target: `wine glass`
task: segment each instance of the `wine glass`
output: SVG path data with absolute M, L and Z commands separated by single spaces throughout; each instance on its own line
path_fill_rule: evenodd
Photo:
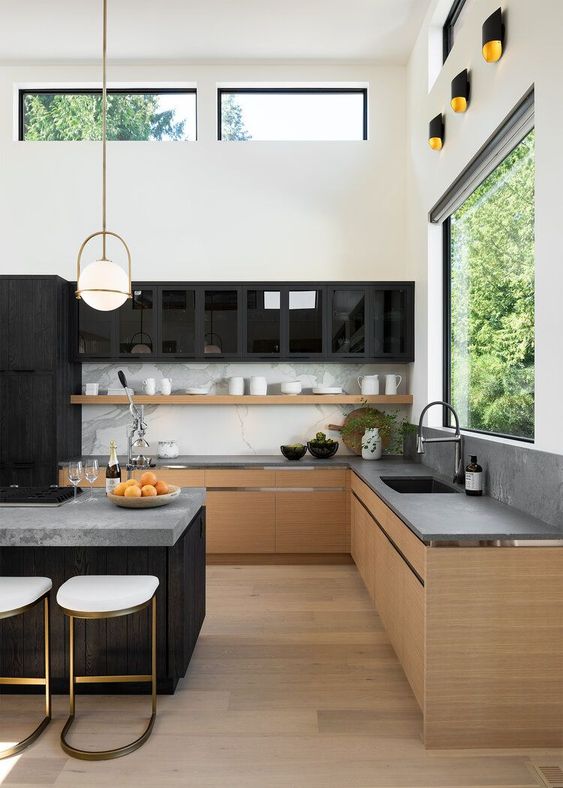
M 69 480 L 73 486 L 74 490 L 73 503 L 78 503 L 77 494 L 77 487 L 80 482 L 82 478 L 83 472 L 82 461 L 73 461 L 69 462 L 68 469 L 68 476 Z
M 98 477 L 99 473 L 99 465 L 97 459 L 88 459 L 84 465 L 84 472 L 86 480 L 90 483 L 90 494 L 86 502 L 96 502 L 96 500 L 93 496 L 93 482 L 95 482 Z

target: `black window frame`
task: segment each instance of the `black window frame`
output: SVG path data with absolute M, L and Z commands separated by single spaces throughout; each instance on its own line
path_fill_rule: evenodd
M 222 135 L 222 96 L 232 94 L 263 94 L 300 95 L 349 94 L 363 94 L 362 141 L 368 141 L 368 87 L 359 88 L 351 87 L 325 87 L 319 88 L 307 87 L 217 87 L 217 141 L 224 141 Z M 344 142 L 348 140 L 334 140 Z
M 18 141 L 23 142 L 27 141 L 24 136 L 24 104 L 26 95 L 102 95 L 102 88 L 78 88 L 65 87 L 61 88 L 20 88 L 18 92 Z M 127 87 L 123 88 L 107 88 L 107 95 L 140 95 L 193 94 L 195 98 L 195 141 L 199 140 L 198 125 L 198 92 L 197 87 L 166 87 L 158 88 Z M 66 140 L 70 142 L 80 142 L 86 140 Z M 56 140 L 46 140 L 47 142 Z
M 460 16 L 466 1 L 467 0 L 454 0 L 444 23 L 442 30 L 443 62 L 444 64 L 453 47 L 454 41 L 454 33 L 455 25 Z
M 442 227 L 443 267 L 442 311 L 443 353 L 443 401 L 451 405 L 451 352 L 452 348 L 451 337 L 451 295 L 452 291 L 451 282 L 451 214 L 443 220 Z M 505 439 L 522 443 L 535 444 L 535 436 L 532 438 L 462 426 L 462 432 Z M 443 407 L 442 427 L 452 429 L 451 419 L 452 415 L 448 408 Z M 521 140 L 511 149 L 513 150 L 520 144 Z M 501 164 L 502 160 L 495 167 L 492 172 Z

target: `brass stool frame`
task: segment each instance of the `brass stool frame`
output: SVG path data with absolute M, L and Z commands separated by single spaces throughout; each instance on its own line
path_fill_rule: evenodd
M 43 601 L 44 639 L 44 658 L 45 678 L 17 677 L 0 677 L 0 685 L 40 685 L 45 686 L 45 717 L 30 735 L 21 741 L 7 749 L 0 751 L 0 760 L 14 755 L 22 751 L 38 738 L 51 720 L 50 658 L 49 591 L 28 605 L 8 611 L 0 612 L 0 619 L 6 619 L 27 612 Z
M 79 612 L 61 608 L 69 618 L 69 684 L 70 714 L 60 736 L 62 749 L 69 755 L 79 759 L 92 761 L 113 759 L 127 755 L 142 746 L 150 736 L 156 719 L 157 692 L 156 663 L 156 594 L 150 600 L 132 608 L 101 613 L 95 612 Z M 118 683 L 121 682 L 151 682 L 152 688 L 152 715 L 142 735 L 129 744 L 114 749 L 98 751 L 84 750 L 74 747 L 68 743 L 66 737 L 75 719 L 75 684 L 98 683 Z M 141 611 L 151 605 L 151 674 L 131 675 L 75 676 L 74 619 L 78 618 L 87 620 L 119 617 Z

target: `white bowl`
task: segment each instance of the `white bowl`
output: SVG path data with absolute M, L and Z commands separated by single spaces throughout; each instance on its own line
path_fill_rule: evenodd
M 300 394 L 302 390 L 302 385 L 300 381 L 289 381 L 281 383 L 281 391 L 283 394 L 294 395 Z

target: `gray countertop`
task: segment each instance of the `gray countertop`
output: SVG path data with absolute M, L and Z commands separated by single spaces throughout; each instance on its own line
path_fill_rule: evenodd
M 177 467 L 192 468 L 283 467 L 295 469 L 311 466 L 327 468 L 341 467 L 350 468 L 391 508 L 420 539 L 427 543 L 495 541 L 504 540 L 545 540 L 552 541 L 563 540 L 563 525 L 557 528 L 487 496 L 477 497 L 466 496 L 461 488 L 458 494 L 402 494 L 394 491 L 381 480 L 381 476 L 431 476 L 443 478 L 424 465 L 399 457 L 386 457 L 377 461 L 367 461 L 355 456 L 341 454 L 329 460 L 316 460 L 308 455 L 299 462 L 290 462 L 280 455 L 220 455 L 180 456 L 172 460 L 155 459 L 156 467 L 167 468 Z M 107 458 L 99 458 L 104 464 Z M 448 483 L 452 479 L 442 479 Z
M 0 547 L 51 546 L 57 547 L 78 546 L 130 547 L 145 546 L 173 546 L 205 503 L 205 490 L 198 488 L 185 488 L 179 496 L 168 505 L 143 510 L 122 508 L 114 505 L 107 499 L 103 490 L 94 490 L 96 503 L 86 503 L 86 492 L 79 499 L 79 504 L 68 502 L 58 507 L 10 507 L 0 508 Z

